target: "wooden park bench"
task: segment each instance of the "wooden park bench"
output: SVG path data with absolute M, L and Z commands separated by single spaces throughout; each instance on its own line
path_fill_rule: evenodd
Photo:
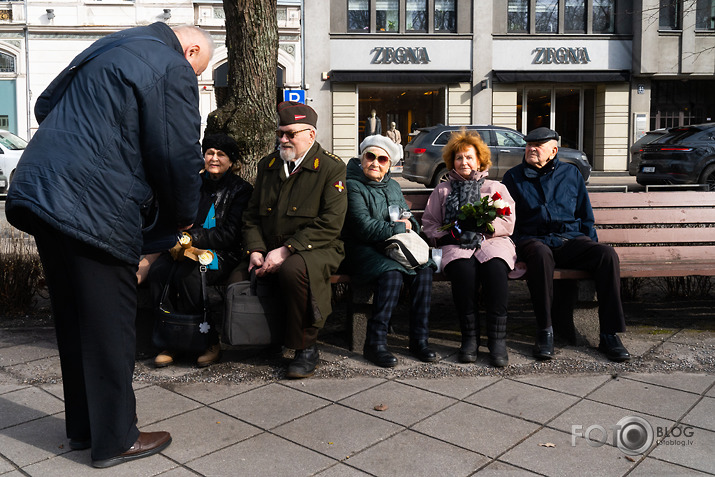
M 599 241 L 614 246 L 620 258 L 621 278 L 654 277 L 715 276 L 715 192 L 687 191 L 668 192 L 594 192 L 590 194 Z M 562 335 L 576 342 L 578 336 L 593 335 L 594 326 L 597 334 L 598 322 L 593 310 L 586 310 L 583 316 L 574 316 L 577 280 L 589 279 L 591 274 L 578 270 L 556 269 L 553 278 L 558 281 L 555 291 L 554 327 L 563 329 Z M 367 321 L 371 313 L 372 287 L 348 285 L 347 325 L 351 350 L 361 352 L 364 344 Z M 404 189 L 403 194 L 414 215 L 420 221 L 431 189 Z M 335 275 L 330 278 L 333 283 L 350 283 L 349 275 Z M 443 274 L 434 274 L 434 281 L 446 280 Z

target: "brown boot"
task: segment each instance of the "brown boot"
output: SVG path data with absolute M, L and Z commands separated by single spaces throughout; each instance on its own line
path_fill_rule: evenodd
M 220 343 L 215 344 L 210 346 L 202 355 L 198 357 L 197 362 L 197 367 L 206 367 L 210 365 L 214 364 L 218 362 L 220 358 L 221 352 Z
M 155 357 L 154 362 L 155 366 L 158 368 L 166 367 L 174 363 L 175 353 L 169 350 L 165 350 L 160 353 Z

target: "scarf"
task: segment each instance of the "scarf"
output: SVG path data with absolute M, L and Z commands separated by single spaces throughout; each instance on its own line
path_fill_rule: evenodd
M 484 178 L 477 180 L 466 180 L 464 181 L 452 180 L 451 185 L 452 189 L 445 202 L 445 212 L 443 221 L 444 225 L 454 222 L 457 218 L 461 207 L 469 203 L 473 203 L 480 199 L 480 192 L 481 186 L 484 182 Z

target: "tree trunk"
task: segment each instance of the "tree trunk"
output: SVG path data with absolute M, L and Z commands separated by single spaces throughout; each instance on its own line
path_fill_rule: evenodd
M 273 150 L 275 146 L 276 112 L 276 78 L 278 45 L 277 4 L 276 0 L 224 0 L 223 4 L 226 18 L 226 44 L 228 52 L 228 99 L 225 105 L 208 115 L 206 134 L 222 132 L 234 138 L 239 146 L 241 157 L 245 162 L 239 174 L 251 183 L 255 180 L 257 162 L 262 157 Z

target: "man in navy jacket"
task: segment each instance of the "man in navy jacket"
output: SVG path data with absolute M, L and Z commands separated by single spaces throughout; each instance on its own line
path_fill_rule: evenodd
M 162 23 L 121 31 L 99 40 L 75 58 L 36 101 L 35 114 L 40 126 L 20 160 L 6 201 L 6 214 L 11 224 L 35 236 L 52 303 L 63 378 L 67 435 L 72 449 L 90 448 L 94 467 L 106 467 L 158 453 L 172 442 L 168 432 L 139 432 L 136 422 L 136 406 L 132 383 L 135 353 L 136 273 L 143 243 L 142 229 L 147 218 L 143 207 L 154 199 L 162 214 L 166 236 L 191 227 L 197 213 L 202 165 L 197 75 L 202 74 L 213 54 L 213 42 L 208 34 L 190 25 L 173 30 Z
M 553 272 L 555 267 L 587 270 L 594 275 L 599 302 L 600 342 L 599 348 L 610 360 L 618 362 L 629 360 L 631 356 L 615 333 L 625 331 L 625 321 L 620 294 L 620 273 L 618 256 L 612 247 L 598 243 L 590 201 L 583 178 L 575 166 L 560 162 L 557 157 L 559 136 L 556 131 L 543 127 L 531 131 L 526 137 L 527 144 L 523 163 L 506 172 L 503 181 L 516 203 L 516 224 L 513 238 L 517 246 L 518 258 L 527 263 L 527 281 L 539 329 L 533 353 L 537 359 L 553 359 L 552 305 L 553 301 Z

